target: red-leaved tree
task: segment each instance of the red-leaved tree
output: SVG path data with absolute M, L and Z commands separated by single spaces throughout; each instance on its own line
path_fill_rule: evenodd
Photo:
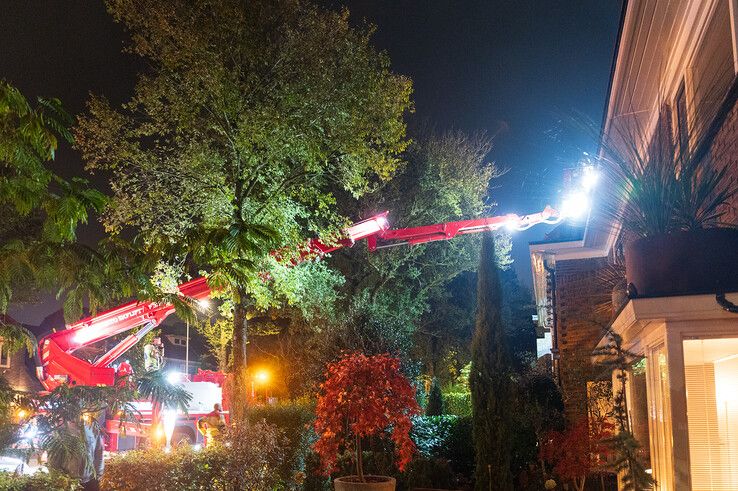
M 540 450 L 540 457 L 552 466 L 554 473 L 563 479 L 572 481 L 577 491 L 583 491 L 588 474 L 596 468 L 601 457 L 608 452 L 602 443 L 604 439 L 611 436 L 608 425 L 591 432 L 586 418 L 582 418 L 562 432 L 551 431 L 546 437 Z
M 368 356 L 361 353 L 345 354 L 339 361 L 328 365 L 317 402 L 315 428 L 318 438 L 313 448 L 320 457 L 324 473 L 330 474 L 334 469 L 340 452 L 353 444 L 355 452 L 357 475 L 365 483 L 362 462 L 362 439 L 372 436 L 386 434 L 392 439 L 397 457 L 396 464 L 401 471 L 411 460 L 416 448 L 410 437 L 411 417 L 421 412 L 415 398 L 415 391 L 409 380 L 400 372 L 400 360 L 387 354 Z

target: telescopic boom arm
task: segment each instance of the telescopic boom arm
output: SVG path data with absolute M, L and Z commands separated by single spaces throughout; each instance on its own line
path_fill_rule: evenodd
M 63 383 L 82 385 L 114 385 L 116 372 L 110 365 L 143 338 L 149 332 L 175 311 L 174 305 L 151 302 L 133 301 L 107 311 L 66 326 L 66 329 L 54 332 L 42 338 L 38 343 L 40 364 L 37 368 L 37 376 L 46 389 L 50 390 Z M 554 224 L 561 220 L 559 213 L 551 207 L 546 207 L 542 212 L 521 216 L 513 214 L 400 229 L 389 229 L 387 211 L 350 226 L 346 231 L 345 238 L 334 245 L 327 245 L 314 238 L 307 242 L 307 246 L 295 263 L 324 255 L 344 247 L 352 247 L 358 240 L 367 239 L 369 251 L 401 245 L 414 245 L 441 240 L 448 240 L 460 235 L 497 230 L 504 227 L 514 230 L 524 230 L 534 225 L 543 223 Z M 128 336 L 93 362 L 75 356 L 74 352 L 84 347 L 126 332 L 140 326 L 145 327 Z M 210 297 L 211 291 L 205 278 L 197 278 L 178 286 L 181 295 L 195 301 L 202 301 Z

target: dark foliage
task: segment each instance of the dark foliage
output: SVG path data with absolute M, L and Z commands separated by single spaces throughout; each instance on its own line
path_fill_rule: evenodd
M 471 391 L 474 429 L 474 441 L 476 452 L 476 489 L 481 490 L 497 489 L 503 491 L 512 490 L 512 478 L 510 467 L 509 419 L 511 410 L 511 371 L 501 308 L 502 300 L 502 292 L 495 259 L 494 240 L 491 234 L 486 234 L 483 240 L 478 279 L 477 319 L 472 348 L 472 364 L 469 383 Z
M 426 406 L 425 414 L 428 416 L 438 416 L 444 414 L 444 403 L 443 396 L 440 385 L 437 379 L 434 377 L 431 383 L 430 389 Z

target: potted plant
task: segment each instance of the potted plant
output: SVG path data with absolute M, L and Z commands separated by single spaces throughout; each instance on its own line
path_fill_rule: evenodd
M 602 169 L 612 179 L 604 194 L 600 211 L 623 227 L 625 271 L 630 296 L 642 297 L 738 291 L 738 230 L 725 219 L 738 189 L 728 167 L 712 161 L 708 152 L 680 151 L 672 141 L 668 128 L 659 127 L 650 141 L 633 132 L 619 132 L 616 138 L 605 139 L 602 143 Z
M 340 451 L 353 448 L 356 471 L 356 475 L 334 479 L 336 491 L 375 490 L 391 491 L 395 489 L 395 479 L 387 476 L 364 475 L 362 459 L 362 442 L 369 437 L 388 435 L 394 444 L 397 467 L 402 471 L 411 460 L 416 448 L 410 436 L 412 424 L 411 417 L 420 413 L 420 409 L 415 399 L 415 390 L 409 381 L 400 371 L 400 359 L 384 354 L 369 356 L 359 353 L 345 354 L 340 360 L 328 365 L 317 401 L 315 428 L 318 438 L 313 447 L 320 458 L 323 470 L 326 474 L 334 472 Z

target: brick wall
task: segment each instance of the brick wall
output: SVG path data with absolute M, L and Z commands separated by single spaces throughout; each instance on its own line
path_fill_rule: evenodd
M 730 178 L 735 183 L 738 179 L 738 102 L 737 100 L 715 137 L 709 151 L 709 158 L 717 165 L 721 167 L 727 165 L 731 175 Z M 738 223 L 738 198 L 737 196 L 723 220 L 732 223 Z
M 598 310 L 598 306 L 611 301 L 611 290 L 601 280 L 601 271 L 607 264 L 605 258 L 556 261 L 556 303 L 560 383 L 563 394 L 567 416 L 572 420 L 587 416 L 587 382 L 602 379 L 603 369 L 592 364 L 591 355 L 595 347 L 603 336 L 603 327 L 610 319 L 611 309 Z

